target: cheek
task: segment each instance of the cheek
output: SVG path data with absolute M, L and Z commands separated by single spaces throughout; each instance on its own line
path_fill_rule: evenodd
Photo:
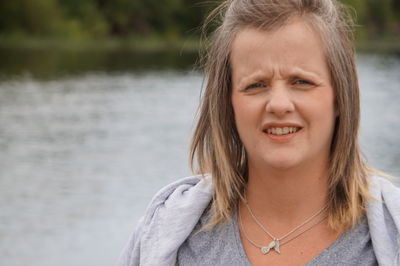
M 336 115 L 334 100 L 332 95 L 327 94 L 323 93 L 320 93 L 306 99 L 305 98 L 301 99 L 304 101 L 299 102 L 298 109 L 301 115 L 307 122 L 312 129 L 312 133 L 319 134 L 323 133 L 325 135 L 332 131 L 334 126 L 334 122 Z
M 249 128 L 249 124 L 251 123 L 251 115 L 248 114 L 247 110 L 246 110 L 242 108 L 235 110 L 235 121 L 236 127 L 240 136 L 242 137 L 247 132 Z
M 257 109 L 254 103 L 249 101 L 244 97 L 232 97 L 232 105 L 234 113 L 235 124 L 238 131 L 239 135 L 243 142 L 246 142 L 246 136 L 251 135 L 255 128 L 257 128 L 258 123 L 257 122 Z
M 335 107 L 333 103 L 328 101 L 324 103 L 326 104 L 321 104 L 318 109 L 318 111 L 315 111 L 314 114 L 316 116 L 315 119 L 319 128 L 319 130 L 325 133 L 324 135 L 329 135 L 333 132 L 334 128 L 335 121 L 336 115 Z
M 244 97 L 232 101 L 235 118 L 235 122 L 242 124 L 250 124 L 256 122 L 257 118 L 258 118 L 259 108 L 256 102 L 252 101 L 250 101 Z
M 245 118 L 247 115 L 248 111 L 248 107 L 245 101 L 239 97 L 232 97 L 232 105 L 234 113 L 235 121 L 235 123 L 236 121 L 238 128 L 244 119 L 244 121 L 246 120 Z

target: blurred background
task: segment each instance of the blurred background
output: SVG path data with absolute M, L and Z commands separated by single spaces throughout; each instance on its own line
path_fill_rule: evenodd
M 202 85 L 202 71 L 195 67 L 199 46 L 199 27 L 206 13 L 220 1 L 160 0 L 1 0 L 0 6 L 0 266 L 113 265 L 149 201 L 156 191 L 166 184 L 190 173 L 187 166 L 187 150 Z M 378 169 L 400 177 L 400 118 L 400 0 L 348 0 L 343 2 L 353 7 L 359 23 L 356 34 L 358 51 L 357 63 L 362 93 L 362 114 L 361 145 L 368 162 Z M 399 178 L 393 181 L 400 186 Z

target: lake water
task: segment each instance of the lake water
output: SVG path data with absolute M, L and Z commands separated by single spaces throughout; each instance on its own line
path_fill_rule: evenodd
M 28 72 L 33 74 L 17 74 L 25 71 L 7 72 L 3 69 L 0 87 L 0 265 L 9 266 L 29 265 L 46 266 L 114 265 L 121 250 L 153 194 L 164 185 L 190 173 L 187 166 L 187 152 L 193 118 L 197 109 L 202 81 L 201 75 L 184 67 L 179 67 L 172 70 L 149 68 L 144 70 L 139 67 L 132 69 L 118 68 L 115 72 L 89 67 L 80 73 L 69 76 L 67 71 L 59 75 L 46 76 L 47 70 L 31 68 Z M 400 57 L 372 55 L 363 55 L 358 58 L 358 64 L 362 94 L 362 118 L 361 141 L 363 150 L 371 165 L 390 174 L 400 176 L 400 104 Z

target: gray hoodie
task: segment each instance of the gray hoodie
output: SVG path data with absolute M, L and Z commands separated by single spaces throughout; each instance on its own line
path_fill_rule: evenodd
M 202 179 L 198 176 L 192 176 L 177 181 L 161 189 L 154 197 L 127 245 L 123 251 L 119 260 L 119 266 L 168 266 L 175 265 L 178 249 L 190 234 L 212 198 L 212 187 L 211 176 L 206 176 Z M 388 266 L 400 266 L 400 190 L 387 180 L 374 175 L 371 179 L 370 192 L 375 199 L 369 202 L 367 208 L 367 216 L 373 248 L 379 265 Z

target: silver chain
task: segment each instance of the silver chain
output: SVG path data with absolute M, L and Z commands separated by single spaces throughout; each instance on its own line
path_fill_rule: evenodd
M 327 208 L 327 205 L 326 205 L 307 219 L 302 223 L 294 228 L 286 234 L 281 237 L 278 238 L 272 235 L 261 223 L 256 217 L 253 213 L 250 207 L 247 202 L 244 202 L 244 203 L 248 210 L 250 214 L 253 219 L 261 229 L 273 239 L 278 240 L 278 241 L 282 240 L 300 228 L 309 222 L 321 213 Z
M 278 253 L 280 253 L 279 247 L 295 239 L 313 228 L 322 222 L 328 217 L 326 216 L 323 217 L 323 218 L 319 220 L 315 223 L 311 225 L 311 226 L 300 232 L 291 238 L 281 243 L 280 243 L 279 239 L 273 238 L 273 241 L 271 242 L 277 243 L 278 247 Z M 263 246 L 256 243 L 249 238 L 245 230 L 243 225 L 242 220 L 240 213 L 240 209 L 239 211 L 239 218 L 238 216 L 240 226 L 242 230 L 242 232 L 247 241 L 257 248 L 260 248 L 262 253 L 265 254 L 269 252 L 269 250 L 268 246 Z M 266 248 L 268 248 L 268 251 L 264 252 L 262 250 Z

